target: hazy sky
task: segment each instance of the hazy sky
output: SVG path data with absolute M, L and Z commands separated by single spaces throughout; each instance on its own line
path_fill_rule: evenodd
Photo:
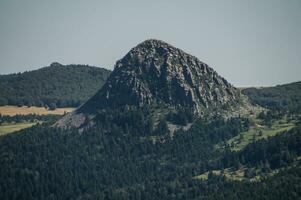
M 146 39 L 154 38 L 163 40 L 197 57 L 211 66 L 221 75 L 236 86 L 267 86 L 301 80 L 301 0 L 222 0 L 218 1 L 160 0 L 137 1 L 125 0 L 116 1 L 112 0 L 85 1 L 73 0 L 68 1 L 58 0 L 0 0 L 0 74 L 31 70 L 46 66 L 55 61 L 65 64 L 73 63 L 94 65 L 112 69 L 117 59 L 121 58 L 133 47 Z

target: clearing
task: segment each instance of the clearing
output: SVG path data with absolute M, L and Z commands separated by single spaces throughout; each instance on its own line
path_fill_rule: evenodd
M 18 114 L 23 115 L 32 114 L 43 115 L 47 115 L 51 114 L 56 115 L 62 115 L 69 112 L 73 111 L 76 108 L 58 108 L 54 110 L 47 110 L 46 108 L 42 107 L 36 107 L 34 106 L 30 107 L 22 106 L 24 107 L 10 106 L 0 106 L 0 114 L 2 115 L 6 115 L 13 116 Z
M 19 123 L 5 123 L 1 125 L 0 126 L 0 136 L 8 134 L 13 132 L 18 131 L 22 129 L 28 128 L 38 123 L 36 122 L 21 122 Z
M 259 123 L 255 123 L 255 125 L 250 127 L 248 131 L 243 132 L 227 141 L 232 151 L 239 151 L 241 150 L 250 143 L 254 140 L 267 139 L 265 138 L 271 137 L 288 130 L 292 129 L 296 125 L 292 122 L 287 122 L 286 120 L 282 119 L 283 120 L 278 120 L 272 123 L 271 127 L 264 125 L 260 125 Z M 220 144 L 215 147 L 219 148 L 222 147 L 222 144 Z

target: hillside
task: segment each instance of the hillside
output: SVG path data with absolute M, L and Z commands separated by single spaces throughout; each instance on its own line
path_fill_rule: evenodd
M 242 90 L 242 93 L 246 95 L 250 98 L 253 103 L 258 104 L 264 107 L 274 110 L 288 111 L 290 112 L 301 113 L 301 80 L 300 82 L 296 82 L 282 85 L 278 85 L 274 87 L 252 88 L 247 88 Z
M 46 106 L 54 108 L 57 107 L 76 107 L 84 102 L 97 91 L 99 90 L 106 80 L 110 73 L 110 71 L 103 68 L 92 67 L 85 65 L 62 65 L 58 63 L 52 63 L 51 65 L 37 70 L 14 74 L 4 75 L 0 75 L 0 105 L 33 106 L 37 106 L 41 107 Z
M 0 136 L 0 200 L 35 199 L 43 200 L 58 199 L 143 199 L 147 200 L 160 199 L 229 199 L 233 200 L 250 199 L 299 199 L 301 195 L 301 169 L 300 165 L 301 151 L 301 120 L 299 115 L 265 110 L 259 114 L 250 110 L 244 115 L 239 114 L 245 112 L 246 107 L 252 108 L 247 98 L 206 64 L 179 49 L 159 40 L 148 40 L 131 49 L 116 65 L 103 87 L 94 95 L 72 113 L 67 114 L 58 120 L 58 116 L 46 116 L 38 115 L 39 119 L 34 120 L 33 116 L 6 116 L 1 119 L 5 126 L 12 121 L 30 120 L 37 124 L 30 128 Z M 221 115 L 233 112 L 238 114 Z M 39 121 L 47 122 L 40 125 Z
M 228 120 L 216 119 L 209 122 L 197 120 L 189 131 L 179 131 L 171 138 L 163 127 L 155 131 L 150 135 L 144 122 L 148 119 L 138 111 L 129 113 L 106 113 L 105 118 L 100 119 L 97 126 L 80 134 L 74 129 L 65 130 L 40 125 L 0 138 L 0 198 L 4 200 L 9 199 L 141 199 L 284 199 L 297 199 L 301 196 L 300 189 L 301 173 L 297 158 L 301 156 L 300 147 L 300 126 L 274 139 L 252 143 L 239 152 L 221 152 L 214 149 L 215 145 L 227 140 L 248 129 L 247 119 L 237 118 Z M 206 180 L 196 178 L 209 171 Z M 233 178 L 227 174 L 234 173 Z M 215 173 L 219 169 L 219 174 Z

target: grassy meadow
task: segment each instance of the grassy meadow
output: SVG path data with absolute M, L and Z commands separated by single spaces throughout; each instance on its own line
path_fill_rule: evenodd
M 29 107 L 23 106 L 24 107 L 10 106 L 0 106 L 0 114 L 2 115 L 6 115 L 13 116 L 18 114 L 23 115 L 31 114 L 44 115 L 51 115 L 49 114 L 58 115 L 62 115 L 66 113 L 70 112 L 74 110 L 74 108 L 58 108 L 54 110 L 49 110 L 44 107 L 37 107 L 33 106 Z
M 242 149 L 254 140 L 258 140 L 265 139 L 269 137 L 272 137 L 285 131 L 292 129 L 296 125 L 292 122 L 289 122 L 284 119 L 279 120 L 275 121 L 269 126 L 265 125 L 261 125 L 261 121 L 257 119 L 253 119 L 255 124 L 250 127 L 248 131 L 242 132 L 236 136 L 227 141 L 227 143 L 230 147 L 232 151 L 239 151 Z M 219 148 L 223 148 L 222 144 L 220 144 L 215 147 Z
M 43 107 L 36 107 L 34 106 L 30 107 L 22 106 L 24 107 L 10 106 L 0 106 L 0 114 L 4 116 L 5 115 L 11 116 L 20 115 L 27 115 L 31 114 L 42 115 L 62 115 L 66 113 L 70 112 L 74 110 L 74 108 L 58 108 L 54 110 L 49 110 Z M 0 136 L 4 135 L 18 131 L 22 129 L 28 128 L 35 125 L 36 124 L 40 122 L 36 120 L 32 121 L 10 122 L 6 122 L 0 123 Z
M 18 131 L 22 129 L 28 128 L 38 123 L 36 122 L 22 122 L 18 123 L 5 123 L 0 125 L 0 136 L 8 134 L 13 132 Z

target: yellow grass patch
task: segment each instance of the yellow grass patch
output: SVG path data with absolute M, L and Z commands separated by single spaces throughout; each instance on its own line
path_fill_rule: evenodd
M 13 116 L 19 114 L 24 115 L 31 114 L 46 115 L 53 114 L 58 115 L 62 115 L 65 113 L 66 113 L 70 112 L 74 110 L 74 108 L 58 108 L 55 110 L 47 110 L 46 108 L 42 107 L 36 107 L 34 106 L 30 107 L 22 106 L 24 107 L 10 106 L 0 106 L 0 114 L 2 115 L 6 115 Z

